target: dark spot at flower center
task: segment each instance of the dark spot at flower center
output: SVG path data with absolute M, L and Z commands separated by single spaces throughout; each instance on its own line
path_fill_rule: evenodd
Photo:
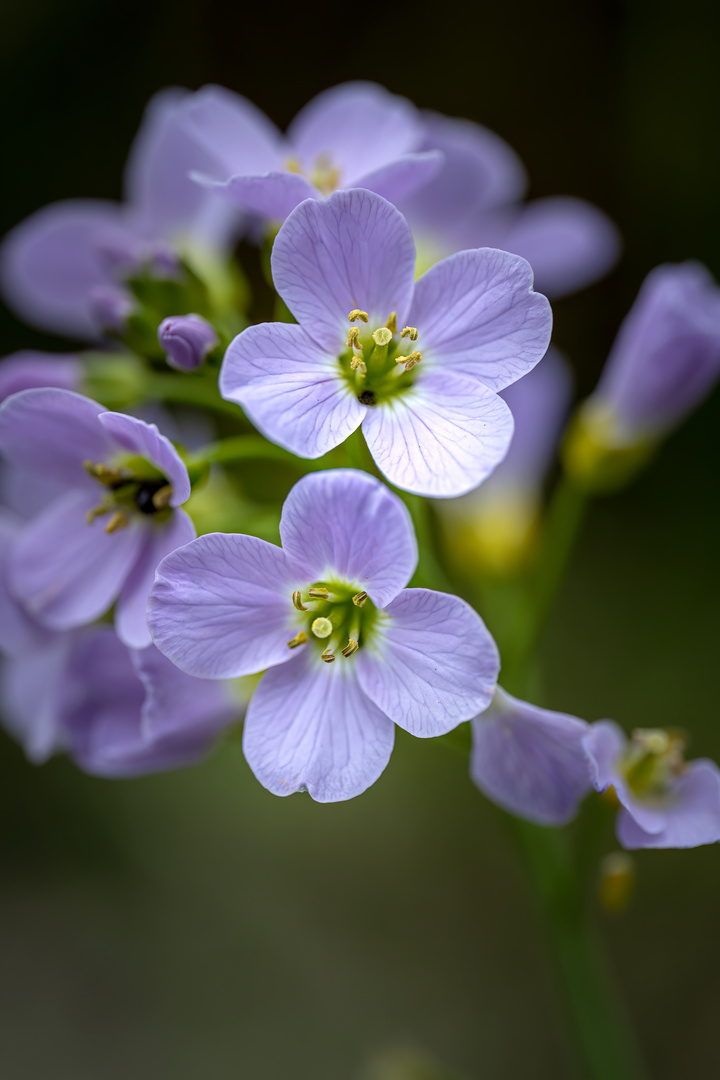
M 374 406 L 376 403 L 376 397 L 374 392 L 369 389 L 365 389 L 358 396 L 359 403 L 369 406 Z
M 154 498 L 161 489 L 167 486 L 167 481 L 163 478 L 160 479 L 142 482 L 138 487 L 135 497 L 135 504 L 137 509 L 143 514 L 150 515 L 157 513 L 159 508 Z

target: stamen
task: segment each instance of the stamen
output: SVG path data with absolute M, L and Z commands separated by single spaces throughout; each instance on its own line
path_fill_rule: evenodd
M 367 366 L 360 356 L 354 356 L 350 364 L 351 370 L 357 371 L 361 376 L 365 376 L 367 373 Z
M 122 470 L 118 468 L 112 468 L 102 463 L 94 463 L 89 460 L 85 460 L 82 464 L 87 472 L 102 483 L 110 486 L 122 477 Z
M 329 596 L 329 592 L 327 588 L 323 587 L 310 588 L 308 592 L 309 598 L 314 599 L 319 599 L 326 600 Z
M 335 661 L 335 657 L 329 646 L 321 655 L 322 660 L 327 663 L 331 663 Z
M 109 512 L 109 508 L 101 504 L 100 505 L 88 511 L 87 512 L 85 517 L 87 524 L 92 524 L 95 518 L 105 515 Z
M 404 338 L 408 337 L 412 341 L 417 340 L 418 336 L 418 329 L 414 327 L 409 326 L 405 326 L 401 332 L 400 337 Z
M 392 339 L 392 332 L 385 326 L 374 331 L 372 335 L 373 339 L 378 346 L 382 347 L 388 345 Z
M 110 535 L 119 529 L 127 527 L 130 523 L 130 519 L 126 511 L 122 509 L 119 509 L 114 512 L 110 520 L 105 527 L 105 532 Z
M 294 590 L 292 596 L 292 600 L 293 604 L 297 610 L 302 611 L 308 611 L 307 607 L 303 604 L 302 599 L 301 590 Z
M 404 364 L 405 371 L 409 371 L 418 364 L 422 358 L 422 354 L 416 350 L 405 356 L 400 356 L 396 358 L 396 365 Z
M 172 487 L 170 484 L 166 484 L 153 494 L 152 499 L 152 504 L 156 510 L 162 510 L 168 506 L 172 495 Z
M 329 618 L 323 617 L 318 617 L 312 622 L 311 627 L 312 633 L 318 638 L 323 639 L 329 637 L 333 631 L 333 625 Z
M 288 647 L 292 649 L 304 644 L 308 641 L 307 635 L 301 630 L 294 638 L 287 642 Z
M 352 597 L 352 601 L 354 605 L 358 607 L 362 607 L 368 597 L 367 592 L 362 591 Z
M 285 164 L 285 169 L 289 172 L 297 174 L 302 174 L 303 170 L 301 165 L 297 158 L 289 158 Z
M 358 650 L 359 646 L 357 640 L 351 637 L 349 641 L 347 646 L 341 650 L 343 656 L 348 658 L 352 655 Z
M 346 344 L 348 348 L 352 348 L 361 351 L 362 349 L 359 340 L 359 327 L 352 327 L 349 332 Z
M 359 309 L 352 309 L 348 316 L 348 320 L 351 322 L 355 322 L 359 320 L 367 324 L 369 318 L 368 313 L 363 310 Z
M 397 312 L 391 312 L 387 321 L 386 326 L 394 335 L 397 331 Z

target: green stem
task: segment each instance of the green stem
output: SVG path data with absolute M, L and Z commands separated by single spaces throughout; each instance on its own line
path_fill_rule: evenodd
M 200 375 L 177 375 L 152 373 L 147 375 L 143 388 L 144 396 L 151 400 L 205 407 L 233 417 L 236 423 L 246 423 L 242 411 L 238 405 L 222 399 L 218 391 L 216 382 Z
M 315 459 L 301 459 L 273 443 L 269 442 L 259 435 L 244 435 L 225 439 L 209 445 L 199 450 L 188 458 L 186 463 L 189 469 L 196 470 L 211 464 L 227 464 L 257 460 L 275 461 L 289 466 L 298 472 L 305 473 L 330 468 L 336 463 L 330 455 Z
M 627 1017 L 621 1007 L 586 909 L 586 904 L 567 832 L 539 827 L 513 817 L 511 826 L 543 912 L 566 1010 L 571 1022 L 575 1050 L 582 1067 L 582 1080 L 641 1080 L 646 1076 Z

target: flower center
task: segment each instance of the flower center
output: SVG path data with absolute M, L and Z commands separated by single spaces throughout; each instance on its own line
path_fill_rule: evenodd
M 292 603 L 297 611 L 303 613 L 302 628 L 288 643 L 290 649 L 314 642 L 316 648 L 321 650 L 321 659 L 327 663 L 334 663 L 337 651 L 346 659 L 353 655 L 368 638 L 378 614 L 376 607 L 364 591 L 358 591 L 356 587 L 342 583 L 328 582 L 319 582 L 304 590 L 295 590 L 292 595 Z
M 373 406 L 388 400 L 407 390 L 415 381 L 415 370 L 422 359 L 422 353 L 413 347 L 419 336 L 418 328 L 407 326 L 398 332 L 396 312 L 391 313 L 385 325 L 374 329 L 370 327 L 368 313 L 360 309 L 353 309 L 348 316 L 349 322 L 354 324 L 349 331 L 345 350 L 338 358 L 341 370 L 362 405 Z
M 310 171 L 306 173 L 301 164 L 296 158 L 291 158 L 286 161 L 285 167 L 287 171 L 301 175 L 306 175 L 312 184 L 325 196 L 329 195 L 340 187 L 341 169 L 333 164 L 329 157 L 325 154 L 320 154 L 316 158 Z
M 97 516 L 111 515 L 105 527 L 107 534 L 129 525 L 133 513 L 166 521 L 172 512 L 169 505 L 173 490 L 165 477 L 150 463 L 140 458 L 131 458 L 122 465 L 115 467 L 89 461 L 84 462 L 85 470 L 102 485 L 105 491 L 99 504 L 88 512 L 86 517 L 88 524 L 92 524 Z
M 678 732 L 655 729 L 641 729 L 635 731 L 620 761 L 619 766 L 627 781 L 629 787 L 636 796 L 648 798 L 661 798 L 667 795 L 674 779 L 684 768 L 683 754 L 684 740 Z

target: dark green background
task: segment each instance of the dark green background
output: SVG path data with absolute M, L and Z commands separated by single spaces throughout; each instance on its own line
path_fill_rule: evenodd
M 197 770 L 120 784 L 87 778 L 62 761 L 31 769 L 11 741 L 0 736 L 0 1067 L 7 1080 L 243 1079 L 354 1080 L 389 1076 L 370 1062 L 396 1047 L 414 1048 L 472 1078 L 574 1078 L 538 918 L 498 813 L 471 787 L 461 758 L 402 734 L 388 771 L 367 794 L 348 804 L 322 807 L 301 796 L 279 801 L 258 786 L 233 743 Z M 75 0 L 10 0 L 4 7 L 0 59 L 3 104 L 2 227 L 9 227 L 45 202 L 72 196 L 119 197 L 122 164 L 148 96 L 164 85 L 218 82 L 247 94 L 283 126 L 316 91 L 349 78 L 372 78 L 426 106 L 482 121 L 508 139 L 528 165 L 534 195 L 568 193 L 593 199 L 618 221 L 627 244 L 624 262 L 603 284 L 556 305 L 556 340 L 570 354 L 583 391 L 592 388 L 612 338 L 645 273 L 659 261 L 698 257 L 719 273 L 720 7 L 699 0 L 613 3 L 409 4 L 308 5 L 127 2 L 121 5 Z M 718 702 L 718 397 L 671 439 L 650 473 L 630 492 L 595 505 L 543 645 L 548 703 L 591 720 L 610 715 L 627 727 L 673 725 L 693 731 L 692 754 L 720 757 Z M 720 851 L 715 847 L 692 852 L 640 853 L 636 900 L 623 917 L 599 919 L 603 938 L 656 1079 L 718 1075 Z M 2 353 L 30 344 L 65 347 L 21 326 L 2 311 Z

